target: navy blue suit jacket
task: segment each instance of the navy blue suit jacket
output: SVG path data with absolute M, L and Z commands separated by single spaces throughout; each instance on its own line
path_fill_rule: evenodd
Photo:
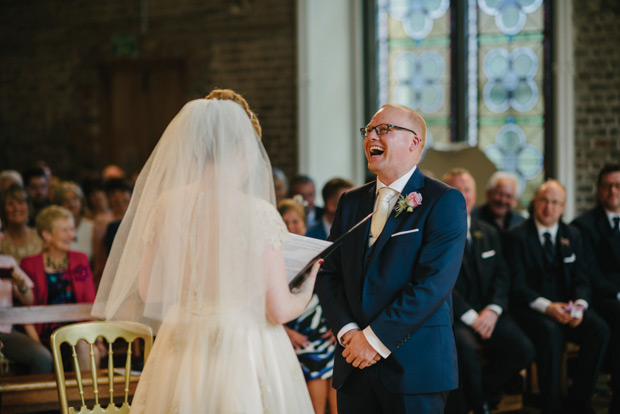
M 571 224 L 580 229 L 583 239 L 584 253 L 588 262 L 588 267 L 593 293 L 599 296 L 615 300 L 620 289 L 620 239 L 619 235 L 614 235 L 607 216 L 604 209 L 599 206 L 577 217 Z
M 404 212 L 396 218 L 393 212 L 389 217 L 381 234 L 372 248 L 368 248 L 370 220 L 356 230 L 357 234 L 348 238 L 338 250 L 327 259 L 317 279 L 316 288 L 326 317 L 335 334 L 348 323 L 356 322 L 362 330 L 369 325 L 380 340 L 392 352 L 387 359 L 379 361 L 373 368 L 385 387 L 393 392 L 404 394 L 430 393 L 455 389 L 458 385 L 457 357 L 452 325 L 453 319 L 451 292 L 458 276 L 465 244 L 467 225 L 464 198 L 460 192 L 434 179 L 426 177 L 417 168 L 403 190 L 403 195 L 416 191 L 423 196 L 422 203 L 411 212 Z M 329 238 L 333 240 L 373 211 L 377 185 L 373 182 L 346 193 L 341 197 Z M 333 386 L 340 389 L 354 368 L 342 356 L 343 349 L 339 344 L 335 359 Z

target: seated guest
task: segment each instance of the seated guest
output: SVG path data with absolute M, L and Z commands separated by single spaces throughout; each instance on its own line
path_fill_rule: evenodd
M 98 285 L 109 252 L 115 235 L 118 229 L 130 202 L 132 190 L 131 184 L 127 180 L 114 178 L 106 182 L 105 187 L 106 196 L 111 209 L 111 215 L 107 216 L 97 216 L 95 220 L 94 233 L 94 266 L 93 264 L 95 283 Z
M 613 395 L 609 409 L 609 413 L 620 413 L 620 227 L 620 164 L 608 164 L 601 169 L 597 181 L 597 206 L 576 218 L 571 224 L 581 229 L 584 247 L 587 255 L 592 261 L 588 267 L 592 289 L 592 306 L 606 321 L 610 329 L 610 340 L 608 348 L 608 357 L 611 376 L 611 386 Z
M 67 181 L 61 183 L 54 193 L 55 204 L 62 206 L 69 210 L 73 215 L 75 226 L 75 239 L 71 247 L 72 250 L 79 251 L 86 254 L 90 263 L 93 258 L 93 222 L 84 216 L 85 208 L 85 199 L 81 188 L 76 183 Z
M 106 194 L 110 204 L 114 219 L 108 225 L 106 229 L 105 239 L 106 255 L 110 251 L 114 238 L 131 200 L 132 186 L 128 181 L 121 179 L 113 179 L 106 182 Z
M 5 236 L 2 242 L 2 252 L 13 257 L 18 264 L 25 257 L 39 253 L 43 246 L 43 242 L 35 230 L 28 225 L 30 214 L 30 206 L 28 194 L 24 188 L 15 184 L 2 193 L 0 197 L 0 217 L 5 225 Z
M 518 202 L 517 192 L 518 186 L 518 180 L 514 175 L 503 171 L 498 171 L 492 175 L 487 184 L 486 191 L 486 203 L 480 207 L 472 209 L 471 216 L 489 223 L 501 232 L 521 223 L 524 219 L 521 215 L 514 211 Z
M 291 198 L 297 195 L 301 195 L 306 203 L 306 224 L 308 228 L 313 226 L 320 222 L 324 209 L 315 205 L 316 191 L 314 181 L 309 176 L 303 175 L 297 175 L 291 181 L 289 194 Z
M 288 193 L 289 188 L 288 187 L 288 180 L 285 174 L 281 169 L 277 168 L 273 168 L 272 171 L 273 175 L 274 187 L 276 199 L 276 205 L 286 197 Z
M 108 222 L 112 220 L 112 216 L 105 190 L 105 185 L 103 181 L 99 179 L 86 179 L 83 183 L 82 187 L 85 193 L 86 211 L 85 216 L 95 222 L 102 219 Z
M 456 391 L 452 392 L 457 400 L 459 395 L 464 394 L 467 409 L 459 401 L 454 402 L 462 409 L 451 411 L 465 413 L 472 409 L 474 413 L 489 413 L 494 402 L 498 402 L 504 385 L 533 361 L 535 352 L 533 346 L 526 336 L 507 313 L 511 280 L 508 268 L 503 258 L 499 233 L 490 225 L 474 218 L 468 217 L 469 224 L 466 247 L 461 268 L 453 293 L 454 312 L 455 318 L 454 327 L 463 387 L 463 393 Z M 466 202 L 466 209 L 470 214 L 476 199 L 475 181 L 467 170 L 456 168 L 446 173 L 443 178 L 444 182 L 462 192 Z M 481 348 L 485 356 L 484 364 L 480 356 Z
M 530 218 L 507 232 L 505 254 L 514 279 L 513 312 L 516 320 L 535 346 L 543 413 L 586 413 L 591 411 L 590 400 L 609 338 L 609 328 L 590 306 L 590 288 L 585 266 L 581 238 L 578 230 L 563 223 L 561 217 L 565 209 L 566 191 L 557 180 L 548 180 L 537 189 L 532 201 Z M 565 407 L 561 406 L 560 389 L 560 370 L 562 349 L 565 339 L 580 345 L 577 361 L 577 373 L 574 377 Z
M 22 259 L 21 268 L 27 273 L 34 283 L 34 304 L 39 305 L 79 303 L 93 303 L 95 296 L 95 289 L 92 275 L 87 256 L 83 253 L 70 250 L 75 236 L 75 230 L 72 213 L 63 207 L 55 206 L 50 206 L 41 211 L 36 219 L 37 230 L 45 242 L 45 248 L 41 253 Z M 50 336 L 55 329 L 62 325 L 58 323 L 38 324 L 32 338 L 49 347 Z M 89 346 L 81 340 L 77 347 L 79 366 L 87 370 L 90 366 Z M 99 352 L 96 350 L 96 359 L 99 360 Z
M 319 222 L 313 226 L 308 228 L 306 235 L 309 237 L 326 240 L 330 230 L 341 195 L 349 189 L 353 188 L 353 184 L 351 181 L 340 178 L 334 178 L 326 183 L 322 190 L 322 194 L 325 205 L 323 216 Z
M 21 174 L 17 171 L 13 170 L 4 170 L 0 172 L 0 192 L 3 192 L 14 184 L 21 186 L 23 186 L 23 182 Z
M 107 181 L 115 179 L 122 180 L 126 178 L 126 174 L 124 170 L 118 166 L 114 164 L 110 164 L 103 168 L 102 173 L 101 172 L 104 181 Z
M 0 341 L 2 345 L 2 353 L 16 365 L 18 374 L 27 374 L 50 373 L 53 369 L 51 352 L 39 343 L 23 333 L 14 329 L 13 325 L 0 325 Z M 12 256 L 0 254 L 0 291 L 0 308 L 13 307 L 15 299 L 24 306 L 32 305 L 34 300 L 33 291 L 34 284 L 17 264 Z M 0 222 L 0 241 L 4 237 L 1 220 Z
M 315 413 L 320 414 L 325 413 L 327 403 L 329 403 L 330 414 L 337 414 L 336 395 L 336 390 L 331 387 L 331 381 L 333 374 L 333 369 L 335 346 L 335 339 L 324 317 L 317 295 L 313 294 L 312 298 L 303 313 L 296 319 L 284 325 L 286 331 L 298 357 L 305 377 Z M 301 235 L 306 234 L 305 212 L 302 200 L 284 199 L 278 205 L 278 209 L 290 233 Z
M 31 217 L 30 218 L 30 223 L 34 225 L 34 220 L 38 213 L 44 208 L 50 205 L 50 179 L 47 174 L 45 169 L 39 167 L 35 167 L 25 171 L 23 175 L 25 187 L 29 194 L 32 205 Z

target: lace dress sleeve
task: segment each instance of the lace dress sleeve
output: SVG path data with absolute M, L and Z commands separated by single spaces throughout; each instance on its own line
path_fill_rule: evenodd
M 283 242 L 289 239 L 289 232 L 288 232 L 285 224 L 277 210 L 271 205 L 265 202 L 262 202 L 259 209 L 260 218 L 259 222 L 265 227 L 261 233 L 265 235 L 267 244 L 274 248 L 280 247 Z

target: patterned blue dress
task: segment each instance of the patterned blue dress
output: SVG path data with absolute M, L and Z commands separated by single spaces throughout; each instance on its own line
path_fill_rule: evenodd
M 305 335 L 310 343 L 308 346 L 295 350 L 303 372 L 306 382 L 316 379 L 327 379 L 331 378 L 333 374 L 334 354 L 336 346 L 335 343 L 330 343 L 330 338 L 321 338 L 330 329 L 323 315 L 323 311 L 319 303 L 318 295 L 314 294 L 304 312 L 296 319 L 286 324 L 287 327 Z

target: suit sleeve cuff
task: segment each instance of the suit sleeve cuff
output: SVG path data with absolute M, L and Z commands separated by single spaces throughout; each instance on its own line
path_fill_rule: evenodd
M 460 318 L 461 321 L 468 326 L 471 326 L 477 318 L 478 314 L 474 309 L 470 309 L 464 313 Z
M 547 308 L 551 303 L 551 301 L 543 297 L 538 297 L 538 298 L 531 303 L 530 302 L 530 307 L 534 310 L 535 310 L 543 314 L 545 314 Z
M 344 347 L 344 344 L 343 344 L 341 339 L 344 334 L 351 330 L 355 329 L 359 329 L 359 327 L 356 322 L 351 322 L 342 327 L 338 333 L 337 336 L 338 341 L 340 345 Z
M 488 309 L 494 312 L 498 315 L 498 317 L 502 315 L 503 310 L 500 305 L 494 304 L 490 304 L 486 306 L 486 309 Z
M 370 326 L 368 326 L 362 331 L 366 339 L 376 352 L 384 359 L 388 357 L 392 353 L 379 339 L 375 334 Z
M 584 310 L 587 310 L 589 306 L 588 302 L 586 300 L 582 299 L 578 299 L 575 301 L 575 305 L 580 305 L 584 307 Z

